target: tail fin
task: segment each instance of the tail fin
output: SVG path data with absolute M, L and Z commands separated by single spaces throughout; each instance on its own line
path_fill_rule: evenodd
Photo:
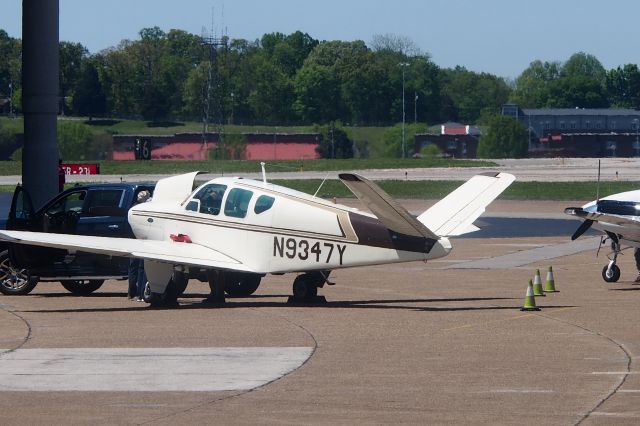
M 513 175 L 505 173 L 487 173 L 474 176 L 426 211 L 417 217 L 419 221 L 436 234 L 442 236 L 453 236 L 460 235 L 478 230 L 472 223 L 484 212 L 486 207 L 506 189 L 515 179 Z
M 363 177 L 356 174 L 348 173 L 342 173 L 339 176 L 342 181 L 354 194 L 360 200 L 367 206 L 388 229 L 400 233 L 417 237 L 422 237 L 436 241 L 440 238 L 432 232 L 420 222 L 383 190 L 374 183 Z

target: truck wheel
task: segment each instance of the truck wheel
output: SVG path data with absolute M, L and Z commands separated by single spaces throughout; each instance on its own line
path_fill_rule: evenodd
M 70 292 L 75 295 L 84 296 L 88 295 L 99 289 L 103 284 L 105 280 L 64 280 L 60 282 L 64 288 Z
M 225 272 L 225 292 L 230 296 L 249 296 L 256 291 L 260 284 L 262 276 L 257 274 L 243 273 Z
M 38 282 L 37 277 L 31 277 L 26 269 L 16 269 L 11 262 L 8 252 L 8 250 L 0 251 L 0 292 L 6 295 L 25 295 L 29 293 L 34 289 Z

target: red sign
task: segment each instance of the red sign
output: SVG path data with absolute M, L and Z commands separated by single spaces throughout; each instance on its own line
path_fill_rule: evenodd
M 94 163 L 65 164 L 63 162 L 62 167 L 66 175 L 91 175 L 100 174 L 99 165 L 100 164 Z

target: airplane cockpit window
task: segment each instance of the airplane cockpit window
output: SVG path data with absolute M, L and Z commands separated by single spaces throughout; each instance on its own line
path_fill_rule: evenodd
M 273 197 L 265 195 L 261 195 L 256 201 L 254 208 L 254 213 L 259 214 L 268 210 L 273 206 L 275 200 Z
M 233 188 L 229 193 L 226 200 L 225 205 L 224 212 L 226 216 L 240 218 L 244 218 L 247 212 L 249 203 L 253 194 L 252 192 L 244 189 L 237 188 Z
M 193 198 L 195 200 L 199 200 L 200 203 L 199 212 L 208 214 L 217 215 L 219 214 L 223 197 L 227 187 L 226 185 L 216 184 L 209 184 L 200 189 Z M 192 210 L 195 203 L 189 202 L 187 205 L 187 210 Z

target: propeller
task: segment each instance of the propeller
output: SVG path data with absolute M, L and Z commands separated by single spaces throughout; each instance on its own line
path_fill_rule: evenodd
M 571 237 L 572 241 L 578 238 L 583 234 L 590 228 L 594 221 L 590 219 L 585 219 L 580 225 Z

